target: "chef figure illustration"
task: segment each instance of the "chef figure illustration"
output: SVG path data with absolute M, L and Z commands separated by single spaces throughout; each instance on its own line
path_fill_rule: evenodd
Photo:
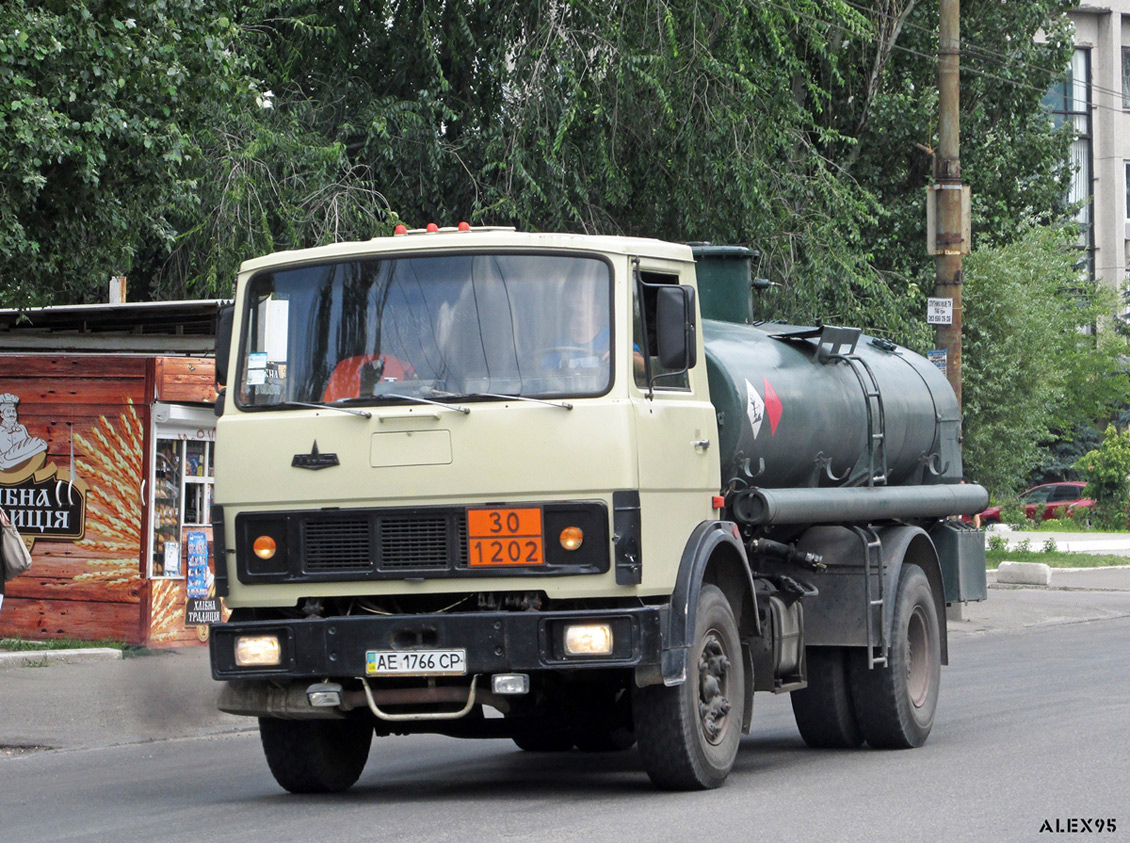
M 36 455 L 47 450 L 47 444 L 43 439 L 31 436 L 25 426 L 18 421 L 17 405 L 20 400 L 18 396 L 10 393 L 0 394 L 0 470 L 6 471 L 20 466 Z

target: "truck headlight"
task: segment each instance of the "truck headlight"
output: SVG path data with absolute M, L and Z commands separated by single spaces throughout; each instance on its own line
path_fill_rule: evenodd
M 277 635 L 259 635 L 255 636 L 240 636 L 236 638 L 234 652 L 236 665 L 240 667 L 251 667 L 276 666 L 280 664 L 282 651 L 281 643 Z
M 565 654 L 571 656 L 604 656 L 611 655 L 613 651 L 613 636 L 611 624 L 605 623 L 596 624 L 574 624 L 566 627 L 564 633 L 564 646 Z

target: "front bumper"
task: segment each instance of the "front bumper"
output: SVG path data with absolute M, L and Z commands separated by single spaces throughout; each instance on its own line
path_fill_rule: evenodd
M 366 676 L 366 651 L 375 650 L 466 649 L 468 675 L 543 670 L 660 667 L 668 607 L 638 607 L 590 611 L 508 612 L 316 618 L 286 620 L 231 622 L 213 626 L 210 638 L 210 656 L 214 680 L 274 678 L 329 678 Z M 614 640 L 613 651 L 609 656 L 568 657 L 565 653 L 562 639 L 566 625 L 589 622 L 612 624 Z M 238 636 L 276 634 L 281 642 L 281 664 L 274 666 L 249 668 L 235 665 L 234 646 Z

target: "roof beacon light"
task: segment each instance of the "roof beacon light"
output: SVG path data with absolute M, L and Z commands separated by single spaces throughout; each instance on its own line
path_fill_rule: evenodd
M 394 235 L 402 235 L 407 234 L 408 230 L 404 224 L 397 224 L 394 229 Z
M 438 231 L 438 225 L 435 223 L 428 223 L 426 227 L 426 231 L 430 233 L 434 233 Z
M 470 231 L 471 227 L 469 223 L 465 221 L 461 221 L 458 225 L 458 230 L 462 232 Z

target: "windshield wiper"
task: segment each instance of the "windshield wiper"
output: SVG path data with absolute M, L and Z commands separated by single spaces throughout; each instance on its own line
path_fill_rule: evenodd
M 397 399 L 429 405 L 436 406 L 466 415 L 471 412 L 470 408 L 458 405 L 433 400 L 417 396 L 406 395 L 397 393 L 380 393 L 382 394 L 372 396 L 372 400 L 391 399 Z
M 567 410 L 572 410 L 574 405 L 568 402 L 542 399 L 512 394 L 504 394 L 488 392 L 478 392 L 461 395 L 454 393 L 444 393 L 436 391 L 432 393 L 451 397 L 468 398 L 477 398 L 482 397 L 530 402 L 551 406 Z
M 331 406 L 340 409 L 344 409 L 344 405 L 364 404 L 369 405 L 389 399 L 395 399 L 436 406 L 465 414 L 469 413 L 470 409 L 462 406 L 436 401 L 422 397 L 389 392 L 384 392 L 369 396 L 353 397 L 336 400 Z M 439 393 L 433 390 L 432 394 L 444 395 L 446 393 Z
M 362 417 L 367 419 L 373 417 L 370 412 L 363 410 L 352 409 L 332 404 L 291 401 L 285 401 L 271 406 L 278 408 L 290 408 L 297 407 L 333 410 Z

